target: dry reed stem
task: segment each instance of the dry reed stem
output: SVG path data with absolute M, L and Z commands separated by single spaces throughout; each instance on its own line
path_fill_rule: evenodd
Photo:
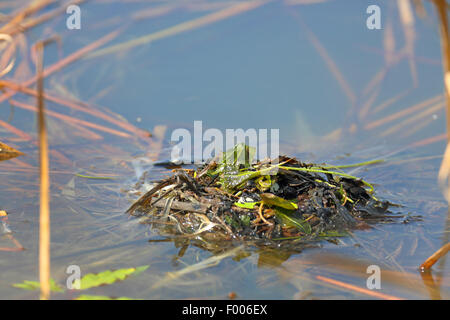
M 450 178 L 450 133 L 449 135 L 450 126 L 447 126 L 447 145 L 438 175 L 438 182 L 441 189 L 447 201 L 450 206 L 450 186 L 449 182 Z M 445 85 L 447 101 L 447 120 L 449 120 L 450 114 L 450 72 L 446 72 L 444 80 L 445 80 Z
M 18 166 L 29 168 L 34 168 L 33 166 L 19 159 L 13 158 L 15 159 L 12 159 L 8 160 L 11 161 L 13 163 Z
M 76 129 L 73 133 L 76 137 L 77 136 L 90 140 L 103 140 L 103 136 L 100 135 L 80 125 L 70 122 L 68 122 L 68 124 Z
M 40 16 L 35 18 L 30 18 L 26 20 L 22 23 L 20 25 L 20 29 L 13 30 L 12 33 L 14 34 L 18 32 L 23 32 L 34 27 L 51 19 L 65 12 L 68 6 L 72 4 L 74 5 L 78 5 L 85 1 L 86 0 L 75 0 L 68 3 L 66 3 L 62 6 Z
M 433 104 L 438 103 L 442 99 L 442 95 L 438 95 L 433 97 L 407 108 L 378 120 L 373 121 L 365 125 L 365 130 L 371 130 L 375 128 L 403 117 L 409 114 L 414 113 L 420 110 L 428 107 Z
M 293 14 L 297 19 L 297 20 L 304 29 L 309 40 L 313 46 L 322 58 L 330 71 L 335 78 L 344 93 L 352 105 L 353 106 L 355 105 L 357 100 L 356 95 L 337 65 L 328 52 L 316 36 L 312 31 L 306 24 L 297 12 L 293 12 Z
M 384 55 L 385 63 L 388 67 L 389 66 L 393 64 L 395 60 L 395 51 L 396 43 L 394 33 L 393 25 L 391 19 L 389 19 L 386 24 L 383 37 Z
M 383 35 L 383 51 L 382 51 L 385 61 L 385 65 L 375 74 L 362 91 L 364 96 L 370 93 L 374 88 L 379 87 L 380 84 L 384 79 L 388 71 L 392 66 L 398 62 L 399 58 L 395 51 L 395 38 L 393 32 L 393 26 L 391 20 L 389 19 L 386 24 Z M 359 118 L 364 119 L 364 109 L 359 112 Z M 369 110 L 365 110 L 366 114 Z
M 423 263 L 420 267 L 421 270 L 427 270 L 431 268 L 440 258 L 446 255 L 446 254 L 450 249 L 450 243 L 448 243 L 446 244 L 438 250 Z
M 367 266 L 371 264 L 369 261 L 356 261 L 352 258 L 344 255 L 331 253 L 326 255 L 316 254 L 308 257 L 310 263 L 314 265 L 320 265 L 321 270 L 325 272 L 331 272 L 343 276 L 347 275 L 353 278 L 363 279 L 367 279 L 367 274 L 366 272 Z M 383 284 L 388 284 L 397 288 L 405 292 L 410 292 L 411 290 L 420 295 L 426 293 L 421 286 L 422 281 L 418 278 L 416 273 L 395 270 L 384 266 L 382 273 Z M 297 264 L 301 264 L 303 263 L 301 259 L 294 259 L 291 263 L 294 268 Z
M 390 67 L 386 66 L 383 66 L 371 79 L 363 90 L 363 95 L 367 95 L 368 94 L 373 90 L 378 87 L 380 87 L 380 84 L 384 79 L 385 78 Z
M 396 64 L 401 61 L 403 57 L 407 57 L 409 64 L 413 81 L 413 88 L 418 87 L 418 80 L 414 49 L 415 34 L 414 27 L 414 16 L 408 0 L 397 0 L 397 4 L 401 19 L 405 38 L 405 47 L 397 53 L 395 51 L 395 40 L 391 21 L 388 21 L 384 32 L 383 42 L 384 48 L 383 53 L 385 60 L 385 66 L 372 78 L 364 89 L 362 94 L 366 95 L 380 85 L 389 70 Z M 372 104 L 366 104 L 359 112 L 358 116 L 360 120 L 365 119 L 369 113 Z
M 132 136 L 125 132 L 119 131 L 114 129 L 83 120 L 59 113 L 49 110 L 44 110 L 45 114 L 52 117 L 60 119 L 64 121 L 92 128 L 101 131 L 114 135 L 119 136 L 125 138 L 131 138 Z M 35 112 L 38 112 L 38 108 L 15 100 L 10 100 L 10 104 L 19 108 Z
M 367 116 L 368 115 L 370 110 L 378 97 L 380 92 L 380 88 L 378 87 L 377 89 L 373 91 L 373 92 L 368 98 L 366 102 L 362 105 L 358 114 L 358 116 L 360 120 L 364 120 Z
M 152 7 L 148 9 L 140 10 L 132 14 L 131 18 L 137 20 L 152 18 L 153 18 L 165 15 L 173 11 L 174 11 L 174 9 L 178 8 L 178 6 L 171 4 L 169 5 L 165 5 L 157 7 Z
M 444 72 L 444 78 L 450 71 L 450 52 L 449 33 L 448 28 L 447 9 L 447 4 L 445 0 L 434 0 L 434 3 L 437 9 L 440 21 L 441 41 L 442 52 L 442 56 Z M 446 95 L 447 103 L 447 133 L 450 129 L 450 92 L 447 85 Z M 450 133 L 448 136 L 448 140 L 450 143 Z
M 447 139 L 447 133 L 443 133 L 445 134 L 442 134 L 427 138 L 417 141 L 409 145 L 407 148 L 412 147 L 420 147 L 428 145 L 434 143 L 442 141 Z
M 405 299 L 401 298 L 395 296 L 389 295 L 363 288 L 343 282 L 337 280 L 322 276 L 318 275 L 318 276 L 314 277 L 319 280 L 336 286 L 367 295 L 381 299 L 388 300 L 403 300 Z
M 25 20 L 25 18 L 33 13 L 38 11 L 43 8 L 37 8 L 31 12 L 27 13 L 24 17 L 15 23 L 11 24 L 11 23 L 3 27 L 1 32 L 3 32 L 12 35 L 23 32 L 40 24 L 49 20 L 62 13 L 64 13 L 67 7 L 72 4 L 79 5 L 86 0 L 74 0 L 63 5 L 49 12 L 45 13 L 38 17 Z M 45 2 L 50 2 L 45 5 L 47 5 L 52 2 L 55 2 L 55 0 L 46 0 Z
M 34 173 L 39 169 L 36 167 L 17 167 L 16 165 L 5 163 L 0 163 L 0 169 L 2 169 L 0 173 L 4 172 L 8 173 L 13 172 Z M 74 175 L 73 171 L 52 170 L 48 172 L 53 175 L 53 174 L 57 174 Z
M 3 65 L 3 60 L 9 60 L 8 56 L 12 56 L 12 58 L 9 64 L 4 67 L 3 70 L 0 70 L 0 77 L 4 76 L 5 75 L 11 71 L 14 66 L 15 62 L 15 58 L 16 46 L 14 41 L 10 35 L 6 34 L 0 33 L 0 41 L 10 42 L 11 46 L 8 51 L 6 48 L 7 54 L 3 54 L 1 59 L 2 63 L 0 63 L 0 66 L 4 66 Z
M 423 111 L 422 112 L 413 114 L 410 118 L 405 119 L 397 124 L 391 127 L 384 131 L 380 134 L 380 137 L 385 137 L 389 135 L 391 135 L 408 126 L 413 124 L 413 123 L 423 119 L 424 118 L 429 117 L 431 120 L 431 114 L 435 113 L 444 108 L 445 108 L 445 102 L 440 102 L 429 107 Z
M 415 10 L 418 16 L 423 19 L 426 18 L 427 14 L 424 6 L 422 2 L 422 0 L 413 0 L 413 3 L 415 7 Z
M 450 206 L 450 187 L 449 183 L 450 175 L 450 135 L 449 133 L 450 127 L 447 127 L 447 137 L 448 141 L 445 153 L 441 165 L 438 176 L 438 181 L 442 191 Z M 450 97 L 450 72 L 447 72 L 445 76 L 445 86 L 446 90 L 447 98 Z M 448 106 L 447 114 L 447 118 L 450 114 L 450 100 L 447 100 L 447 108 Z
M 425 271 L 426 272 L 420 272 L 420 275 L 425 286 L 427 290 L 431 300 L 442 300 L 441 293 L 441 285 L 434 280 L 433 277 L 432 273 L 428 271 L 429 272 Z
M 80 101 L 71 100 L 58 97 L 45 93 L 44 94 L 44 98 L 49 101 L 51 101 L 66 107 L 86 113 L 109 122 L 118 126 L 122 128 L 143 138 L 147 138 L 150 136 L 148 132 L 140 129 L 127 122 L 119 120 L 100 111 L 100 110 L 89 107 L 89 105 Z M 0 86 L 2 85 L 11 89 L 15 91 L 19 91 L 30 95 L 37 96 L 37 92 L 34 90 L 12 82 L 10 81 L 0 81 Z
M 239 3 L 231 7 L 206 15 L 202 17 L 178 24 L 174 26 L 137 38 L 93 52 L 85 58 L 91 58 L 113 53 L 123 50 L 128 49 L 154 41 L 158 40 L 196 29 L 231 17 L 257 8 L 266 3 L 270 0 L 255 0 L 253 1 Z
M 371 114 L 375 114 L 385 109 L 398 101 L 409 94 L 411 91 L 411 89 L 407 89 L 392 97 L 382 102 L 378 105 L 377 106 L 372 108 Z
M 14 65 L 16 53 L 16 48 L 15 41 L 9 35 L 5 34 L 0 34 L 0 37 L 11 45 L 10 46 L 6 46 L 6 48 L 1 55 L 0 60 L 0 65 L 3 70 L 0 74 L 0 76 L 2 76 L 8 72 L 3 71 L 5 70 L 9 70 L 8 71 L 13 68 L 9 66 Z M 9 63 L 7 62 L 11 60 L 13 60 L 8 64 Z
M 447 146 L 438 175 L 438 179 L 439 185 L 445 197 L 449 204 L 450 204 L 450 188 L 449 184 L 450 172 L 450 143 L 448 143 Z
M 425 119 L 422 120 L 424 121 L 417 122 L 413 125 L 408 128 L 406 128 L 403 130 L 401 132 L 398 136 L 400 138 L 405 138 L 410 136 L 420 131 L 428 126 L 436 120 L 432 117 L 428 117 Z
M 23 139 L 27 141 L 31 141 L 33 139 L 30 135 L 23 131 L 0 119 L 0 125 L 12 133 Z
M 37 80 L 37 87 L 38 95 L 37 99 L 38 109 L 38 123 L 39 145 L 40 171 L 40 208 L 39 231 L 39 274 L 41 294 L 40 295 L 41 300 L 48 300 L 50 297 L 50 219 L 49 196 L 49 189 L 50 185 L 49 176 L 49 165 L 47 132 L 45 124 L 43 89 L 43 57 L 44 43 L 39 42 L 37 47 L 38 57 L 36 66 Z
M 415 39 L 414 20 L 414 16 L 412 8 L 409 0 L 397 0 L 398 9 L 400 14 L 405 40 L 405 45 L 403 49 L 407 56 L 409 63 L 410 68 L 411 76 L 413 80 L 413 86 L 416 87 L 418 86 L 418 82 L 417 69 L 414 59 L 414 45 Z
M 79 59 L 83 56 L 90 52 L 107 43 L 112 40 L 120 33 L 121 29 L 116 30 L 89 44 L 66 57 L 60 60 L 47 68 L 43 70 L 43 77 L 45 78 L 54 73 L 58 71 L 69 64 Z M 3 94 L 0 97 L 0 103 L 14 96 L 18 92 L 14 91 Z M 27 87 L 35 83 L 37 79 L 37 76 L 35 76 L 25 82 L 21 85 Z
M 23 9 L 19 9 L 18 12 L 14 13 L 14 17 L 6 24 L 0 28 L 0 32 L 3 33 L 10 33 L 10 31 L 14 29 L 27 17 L 40 10 L 44 8 L 53 2 L 57 1 L 55 0 L 43 0 L 41 1 L 32 1 L 27 7 Z

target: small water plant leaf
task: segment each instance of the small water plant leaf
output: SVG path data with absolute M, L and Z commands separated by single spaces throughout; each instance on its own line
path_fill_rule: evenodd
M 23 155 L 23 153 L 1 142 L 0 143 L 0 161 L 8 160 L 19 156 L 22 155 Z
M 241 215 L 240 218 L 241 221 L 243 225 L 247 227 L 249 226 L 251 221 L 250 216 L 245 215 Z
M 248 146 L 244 143 L 239 143 L 232 148 L 225 152 L 222 156 L 222 161 L 223 163 L 237 167 L 241 164 L 245 167 L 250 167 L 255 157 L 256 149 L 252 147 Z
M 26 290 L 31 290 L 31 291 L 40 289 L 40 283 L 37 281 L 33 281 L 25 280 L 21 283 L 17 283 L 12 285 L 13 287 Z M 53 279 L 50 279 L 50 290 L 54 292 L 63 292 L 64 290 L 63 288 L 59 287 Z
M 120 269 L 112 271 L 113 270 L 107 270 L 96 274 L 92 273 L 88 274 L 84 276 L 79 280 L 74 280 L 74 286 L 79 284 L 79 289 L 83 290 L 104 285 L 110 284 L 123 280 L 129 276 L 135 274 L 137 274 L 147 269 L 150 266 L 143 266 L 135 268 L 128 268 Z
M 295 227 L 300 231 L 305 234 L 311 234 L 312 230 L 310 224 L 307 222 L 290 216 L 290 212 L 283 209 L 276 208 L 275 212 L 276 216 L 280 219 L 282 220 L 282 221 L 285 225 Z
M 329 231 L 325 231 L 318 233 L 319 237 L 343 237 L 348 236 L 348 233 L 340 231 L 334 230 L 327 230 Z
M 262 201 L 265 205 L 274 206 L 280 207 L 289 210 L 296 210 L 298 209 L 298 205 L 294 202 L 287 200 L 270 193 L 263 193 L 259 196 L 261 196 Z
M 127 297 L 121 297 L 115 298 L 107 296 L 95 295 L 88 295 L 84 294 L 74 299 L 77 300 L 135 300 L 135 299 Z
M 259 202 L 246 202 L 244 203 L 236 202 L 233 204 L 241 208 L 250 209 L 254 209 L 255 205 L 259 204 L 261 202 L 257 201 Z
M 248 180 L 253 179 L 261 175 L 262 174 L 258 171 L 247 171 L 239 173 L 227 171 L 226 170 L 223 176 L 223 179 L 221 179 L 222 186 L 228 191 L 231 192 L 235 189 L 247 182 Z

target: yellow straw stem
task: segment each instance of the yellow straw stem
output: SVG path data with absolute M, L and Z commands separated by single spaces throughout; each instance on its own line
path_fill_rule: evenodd
M 41 42 L 37 44 L 37 90 L 38 94 L 37 98 L 38 108 L 38 127 L 39 141 L 40 169 L 40 205 L 39 240 L 39 274 L 41 294 L 40 295 L 41 300 L 48 300 L 50 297 L 50 222 L 49 199 L 49 164 L 48 151 L 47 134 L 44 116 L 43 78 L 43 50 L 44 44 Z

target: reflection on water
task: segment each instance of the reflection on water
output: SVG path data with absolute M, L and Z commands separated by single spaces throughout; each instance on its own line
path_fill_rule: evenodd
M 90 290 L 92 294 L 141 298 L 226 298 L 229 292 L 236 292 L 239 298 L 301 299 L 322 298 L 377 298 L 328 279 L 366 289 L 367 266 L 378 265 L 382 271 L 382 294 L 404 298 L 449 298 L 448 266 L 441 262 L 434 266 L 432 274 L 420 274 L 416 268 L 442 244 L 448 207 L 435 183 L 444 145 L 441 135 L 445 132 L 439 42 L 436 22 L 431 6 L 426 6 L 429 18 L 414 21 L 413 52 L 408 51 L 411 39 L 402 24 L 394 1 L 380 1 L 383 17 L 383 30 L 368 30 L 365 26 L 367 1 L 351 0 L 302 5 L 302 1 L 273 1 L 191 30 L 187 30 L 118 52 L 79 60 L 47 78 L 46 89 L 53 94 L 86 102 L 91 105 L 105 106 L 137 127 L 152 131 L 154 138 L 128 138 L 79 124 L 69 125 L 57 118 L 48 117 L 52 162 L 52 276 L 61 284 L 65 283 L 67 266 L 77 264 L 84 273 L 150 264 L 149 270 L 122 283 Z M 151 166 L 152 160 L 169 158 L 169 140 L 172 129 L 182 127 L 190 129 L 194 120 L 202 120 L 207 128 L 280 128 L 281 151 L 308 161 L 345 164 L 381 158 L 387 162 L 367 168 L 352 169 L 348 172 L 375 183 L 378 197 L 403 205 L 402 213 L 422 216 L 422 221 L 408 220 L 378 225 L 332 242 L 323 241 L 293 252 L 247 246 L 206 251 L 184 238 L 165 241 L 148 226 L 124 214 L 135 194 L 129 192 L 145 170 L 149 181 L 168 175 L 166 170 Z M 37 298 L 36 294 L 12 288 L 11 283 L 37 279 L 38 183 L 36 145 L 2 130 L 2 141 L 15 146 L 27 155 L 16 160 L 0 163 L 0 209 L 8 211 L 8 224 L 13 236 L 27 250 L 18 252 L 0 251 L 0 298 Z M 226 1 L 181 3 L 119 3 L 88 2 L 82 5 L 83 26 L 80 31 L 67 31 L 61 17 L 46 25 L 62 35 L 62 50 L 66 55 L 120 27 L 125 28 L 120 35 L 104 47 L 163 30 L 235 5 Z M 25 132 L 33 132 L 34 114 L 17 107 L 11 123 Z M 47 101 L 49 109 L 107 126 L 107 119 L 88 118 L 92 115 L 62 108 L 57 102 Z M 46 49 L 46 65 L 59 60 L 57 47 Z M 0 247 L 14 247 L 14 242 L 4 232 L 0 239 Z M 149 17 L 128 23 L 135 14 L 152 12 Z M 8 103 L 2 102 L 1 120 L 9 117 Z M 32 105 L 34 100 L 19 93 L 15 99 Z M 37 37 L 46 33 L 44 26 L 30 32 Z M 123 119 L 107 111 L 103 111 L 118 121 Z M 95 176 L 109 179 L 90 179 L 82 176 Z

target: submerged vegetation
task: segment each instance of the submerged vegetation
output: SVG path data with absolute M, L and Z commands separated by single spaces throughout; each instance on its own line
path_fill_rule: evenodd
M 108 285 L 124 280 L 131 276 L 135 276 L 146 270 L 150 266 L 141 266 L 134 268 L 126 268 L 115 270 L 106 270 L 99 273 L 92 273 L 84 275 L 81 279 L 76 279 L 73 281 L 71 289 L 83 291 L 101 286 Z M 40 282 L 26 280 L 21 283 L 17 283 L 12 285 L 15 288 L 32 291 L 41 289 L 41 285 Z M 130 300 L 131 298 L 126 297 L 114 298 L 103 296 L 81 294 L 74 299 L 79 300 Z M 58 285 L 54 279 L 49 279 L 49 288 L 52 292 L 64 294 L 66 291 L 63 286 Z
M 280 241 L 291 240 L 304 243 L 308 241 L 345 235 L 346 230 L 370 228 L 368 224 L 388 218 L 390 202 L 375 199 L 373 186 L 365 181 L 340 171 L 340 169 L 353 166 L 332 166 L 303 163 L 297 159 L 284 156 L 271 160 L 253 161 L 254 149 L 243 144 L 239 144 L 219 158 L 195 169 L 175 169 L 172 176 L 157 183 L 126 211 L 133 215 L 143 216 L 142 222 L 155 225 L 162 235 L 178 235 L 198 237 L 205 241 L 230 240 L 248 240 L 270 245 Z M 381 162 L 377 160 L 355 165 L 365 165 Z

